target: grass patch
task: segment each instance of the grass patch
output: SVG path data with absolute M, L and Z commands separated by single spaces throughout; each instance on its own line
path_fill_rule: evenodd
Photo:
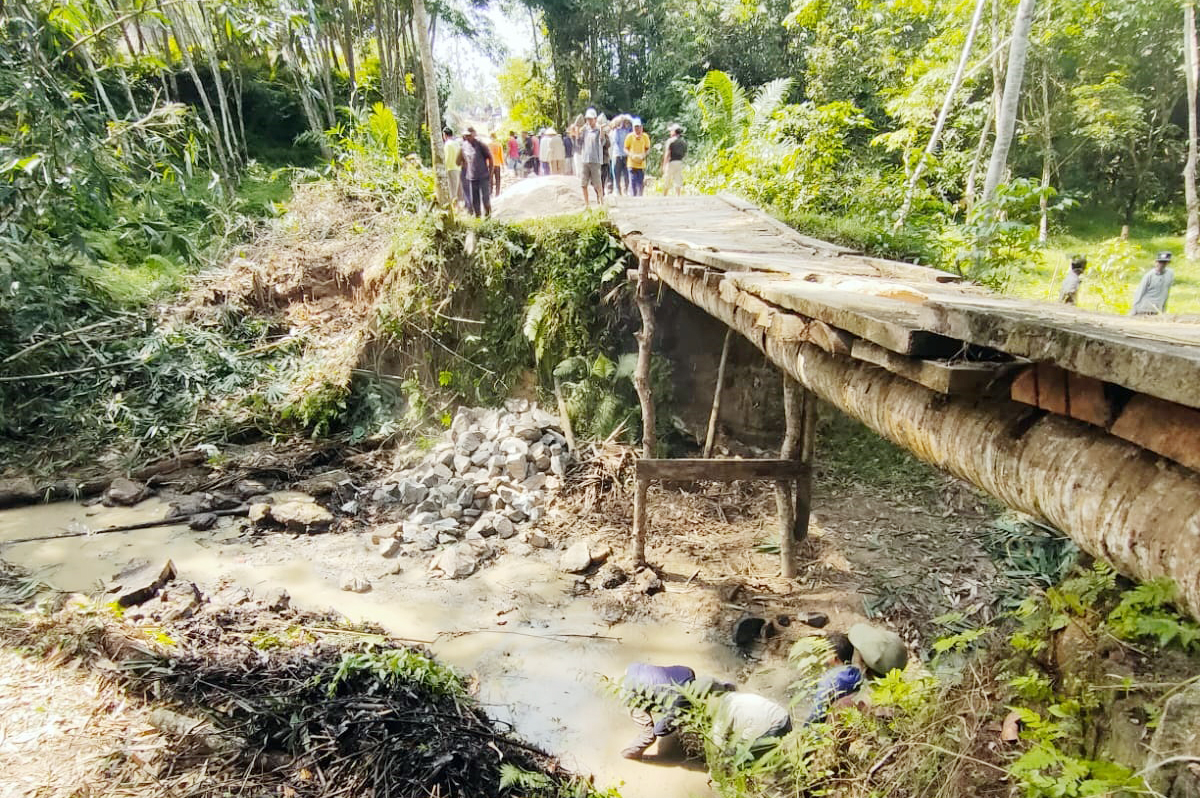
M 918 459 L 906 450 L 878 435 L 861 423 L 827 406 L 822 406 L 819 417 L 815 460 L 822 473 L 821 481 L 830 482 L 844 488 L 856 485 L 870 485 L 882 494 L 900 495 L 910 500 L 931 500 L 947 478 L 942 472 Z

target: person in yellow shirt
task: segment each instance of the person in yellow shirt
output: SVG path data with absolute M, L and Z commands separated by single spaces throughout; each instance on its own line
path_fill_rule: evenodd
M 501 177 L 504 160 L 504 156 L 503 149 L 499 140 L 497 133 L 493 132 L 490 138 L 488 146 L 492 157 L 491 192 L 493 197 L 498 196 L 500 192 Z
M 450 127 L 443 128 L 444 148 L 443 158 L 448 179 L 452 204 L 462 199 L 461 169 L 458 163 L 458 157 L 462 147 L 461 141 L 454 137 L 453 132 Z
M 633 131 L 627 135 L 624 142 L 630 179 L 630 195 L 635 196 L 643 196 L 644 182 L 646 159 L 650 150 L 651 142 L 649 136 L 644 131 L 641 118 L 633 118 Z

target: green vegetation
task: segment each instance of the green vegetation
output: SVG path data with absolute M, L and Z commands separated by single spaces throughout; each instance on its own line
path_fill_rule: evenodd
M 1137 762 L 1115 762 L 1105 734 L 1116 699 L 1141 701 L 1149 718 L 1158 717 L 1163 701 L 1176 689 L 1192 681 L 1196 661 L 1183 655 L 1194 647 L 1197 626 L 1169 607 L 1170 586 L 1120 588 L 1112 570 L 1098 564 L 1027 600 L 996 627 L 969 628 L 936 641 L 928 670 L 920 666 L 868 681 L 867 700 L 833 711 L 827 720 L 800 726 L 764 755 L 752 756 L 746 745 L 719 749 L 712 743 L 713 703 L 693 693 L 682 724 L 703 748 L 717 794 L 731 798 L 788 794 L 833 794 L 845 796 L 975 794 L 1003 777 L 1029 798 L 1146 793 Z M 806 718 L 830 652 L 822 637 L 804 637 L 794 645 L 788 660 L 796 678 L 790 688 L 794 715 Z M 1114 650 L 1113 637 L 1151 647 L 1138 655 L 1138 663 L 1106 657 Z M 1137 668 L 1153 658 L 1175 658 L 1174 669 L 1156 671 L 1161 680 L 1140 680 Z M 1020 738 L 1002 746 L 994 742 L 1001 720 L 1009 715 Z

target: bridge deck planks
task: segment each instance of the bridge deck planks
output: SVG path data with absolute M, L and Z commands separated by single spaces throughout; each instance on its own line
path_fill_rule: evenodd
M 1200 324 L 1101 314 L 1055 303 L 1020 300 L 993 295 L 977 287 L 953 284 L 957 277 L 928 268 L 863 256 L 848 249 L 799 234 L 745 201 L 730 197 L 692 196 L 682 197 L 624 198 L 609 202 L 609 216 L 623 237 L 634 237 L 669 254 L 724 274 L 718 277 L 784 311 L 819 320 L 897 354 L 919 358 L 948 358 L 971 344 L 1022 359 L 1052 363 L 1064 369 L 1189 407 L 1200 407 Z

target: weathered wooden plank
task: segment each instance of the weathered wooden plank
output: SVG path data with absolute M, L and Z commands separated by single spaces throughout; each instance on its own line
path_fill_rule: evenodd
M 1196 471 L 1200 471 L 1200 410 L 1138 393 L 1131 399 L 1111 427 L 1112 434 L 1177 462 Z
M 692 458 L 665 459 L 660 458 L 639 458 L 636 463 L 636 475 L 638 479 L 674 481 L 705 481 L 726 482 L 742 480 L 789 480 L 801 477 L 809 471 L 810 465 L 794 459 L 746 459 L 714 458 L 710 459 Z
M 877 365 L 889 371 L 940 393 L 950 395 L 973 395 L 1001 390 L 1008 377 L 1020 367 L 1016 364 L 994 363 L 947 363 L 905 357 L 862 339 L 854 341 L 850 354 L 854 358 Z
M 1069 405 L 1069 414 L 1074 418 L 1104 428 L 1109 427 L 1113 421 L 1113 408 L 1112 403 L 1105 389 L 1105 382 L 1072 372 L 1067 372 Z
M 1010 387 L 1010 397 L 1014 400 L 1106 428 L 1112 423 L 1113 417 L 1112 403 L 1105 389 L 1105 382 L 1064 370 L 1052 364 L 1041 363 L 1027 367 L 1015 377 Z
M 1192 341 L 1200 326 L 1128 319 L 1045 303 L 1031 303 L 974 294 L 954 297 L 940 295 L 921 307 L 919 320 L 924 329 L 1040 362 L 1049 362 L 1073 372 L 1192 407 L 1200 407 L 1200 341 Z
M 929 358 L 950 357 L 962 349 L 961 343 L 926 330 L 916 323 L 916 312 L 911 303 L 875 296 L 832 290 L 808 283 L 783 280 L 763 275 L 726 273 L 723 285 L 727 283 L 782 307 L 821 321 L 898 353 Z

